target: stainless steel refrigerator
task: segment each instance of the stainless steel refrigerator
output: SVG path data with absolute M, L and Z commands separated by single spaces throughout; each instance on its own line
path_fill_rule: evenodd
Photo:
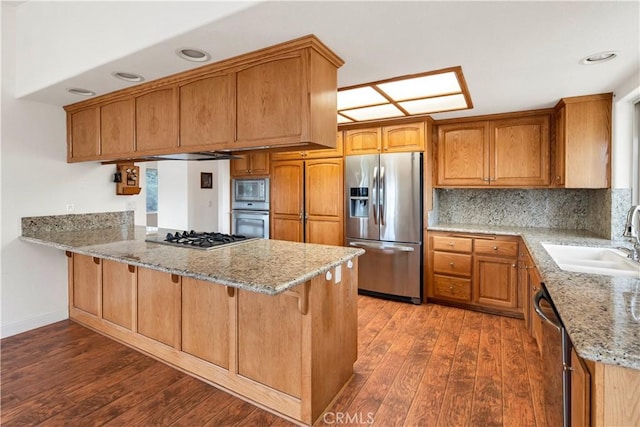
M 347 156 L 345 170 L 346 204 L 346 245 L 364 248 L 366 253 L 359 258 L 359 290 L 364 293 L 410 301 L 419 305 L 422 300 L 422 165 L 422 153 L 391 153 L 351 156 Z

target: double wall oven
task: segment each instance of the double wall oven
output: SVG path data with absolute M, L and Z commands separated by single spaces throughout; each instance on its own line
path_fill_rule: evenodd
M 231 222 L 232 234 L 269 239 L 269 178 L 239 178 L 232 180 L 232 207 Z

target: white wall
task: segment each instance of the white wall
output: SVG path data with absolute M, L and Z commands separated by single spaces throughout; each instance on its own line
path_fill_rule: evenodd
M 229 193 L 229 160 L 219 160 L 215 161 L 161 161 L 157 162 L 158 176 L 158 227 L 180 230 L 213 231 L 229 232 L 229 208 L 230 204 Z M 200 172 L 211 172 L 213 181 L 211 189 L 201 189 L 200 184 Z
M 144 196 L 115 196 L 115 184 L 111 182 L 115 166 L 103 166 L 98 163 L 66 164 L 66 141 L 65 114 L 63 108 L 15 99 L 15 8 L 2 2 L 2 70 L 1 189 L 0 198 L 2 202 L 1 231 L 0 336 L 4 337 L 67 318 L 67 278 L 66 257 L 62 251 L 20 241 L 21 217 L 47 215 L 66 214 L 66 204 L 75 204 L 74 213 L 125 211 L 127 202 L 136 202 L 136 222 L 144 224 Z
M 633 175 L 633 162 L 638 162 L 638 158 L 632 154 L 634 103 L 640 99 L 640 82 L 638 76 L 632 76 L 629 80 L 615 91 L 615 97 L 613 103 L 612 144 L 612 188 L 631 188 L 631 184 Z

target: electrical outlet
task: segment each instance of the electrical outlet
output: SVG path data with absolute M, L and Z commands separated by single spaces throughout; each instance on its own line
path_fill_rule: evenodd
M 67 213 L 71 213 L 75 211 L 74 210 L 75 208 L 73 203 L 71 203 L 66 205 L 66 211 Z
M 126 204 L 126 210 L 131 210 L 135 211 L 136 209 L 136 202 L 134 201 L 127 201 Z
M 212 207 L 213 205 L 212 201 L 208 201 L 208 207 Z

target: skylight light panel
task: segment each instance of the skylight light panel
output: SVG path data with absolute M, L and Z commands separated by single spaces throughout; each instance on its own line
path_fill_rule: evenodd
M 446 96 L 433 98 L 429 98 L 411 101 L 400 102 L 399 105 L 411 114 L 422 114 L 456 110 L 468 108 L 464 95 L 460 94 Z
M 455 72 L 449 72 L 441 74 L 435 74 L 419 77 L 400 80 L 376 85 L 380 89 L 396 101 L 437 96 L 442 95 L 458 93 L 462 91 Z
M 386 104 L 375 106 L 348 110 L 342 112 L 357 121 L 373 120 L 385 118 L 404 116 L 404 113 L 392 104 Z
M 350 89 L 342 91 L 338 91 L 337 104 L 337 109 L 341 110 L 359 107 L 388 103 L 388 100 L 386 99 L 378 92 L 370 86 L 366 86 L 353 89 Z

